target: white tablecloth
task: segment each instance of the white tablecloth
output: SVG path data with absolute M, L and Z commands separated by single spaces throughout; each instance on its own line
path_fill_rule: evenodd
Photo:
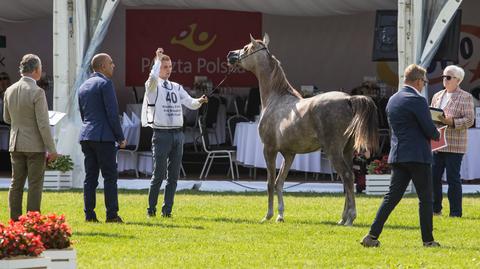
M 461 169 L 461 178 L 465 180 L 479 179 L 480 177 L 480 129 L 476 128 L 469 128 L 468 131 L 468 140 L 467 151 L 463 158 Z
M 258 132 L 258 123 L 246 122 L 241 122 L 236 125 L 235 132 L 234 143 L 237 147 L 237 161 L 238 161 L 247 166 L 266 168 L 266 166 L 263 154 L 263 144 L 260 139 Z M 327 174 L 331 172 L 330 165 L 328 159 L 322 158 L 322 153 L 318 151 L 306 154 L 297 154 L 291 167 L 292 170 L 321 173 L 325 173 Z M 283 158 L 280 153 L 277 155 L 276 164 L 277 168 L 280 168 Z

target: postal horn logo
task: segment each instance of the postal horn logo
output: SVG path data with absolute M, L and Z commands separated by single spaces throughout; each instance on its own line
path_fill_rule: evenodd
M 176 36 L 171 39 L 171 44 L 174 45 L 178 44 L 190 50 L 197 52 L 201 52 L 209 48 L 214 42 L 217 36 L 216 35 L 211 36 L 208 32 L 204 32 L 196 33 L 197 24 L 195 23 L 188 26 L 188 29 L 183 30 Z

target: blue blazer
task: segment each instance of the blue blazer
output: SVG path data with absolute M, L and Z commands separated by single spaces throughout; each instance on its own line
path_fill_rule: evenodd
M 78 99 L 80 112 L 83 124 L 82 125 L 79 141 L 85 141 L 113 142 L 115 141 L 120 142 L 124 140 L 124 136 L 119 119 L 119 110 L 115 90 L 112 81 L 100 73 L 93 73 L 91 77 L 84 82 L 80 87 L 78 93 Z
M 432 164 L 432 155 L 430 141 L 432 139 L 438 139 L 440 135 L 433 123 L 426 99 L 417 93 L 416 90 L 410 87 L 405 86 L 389 99 L 386 109 L 388 120 L 392 131 L 390 152 L 388 160 L 389 163 L 398 163 L 411 162 Z

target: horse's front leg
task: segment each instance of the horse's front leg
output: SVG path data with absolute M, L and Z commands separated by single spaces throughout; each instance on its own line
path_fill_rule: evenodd
M 270 220 L 273 216 L 273 212 L 274 192 L 274 185 L 276 174 L 276 160 L 277 152 L 273 151 L 267 149 L 267 147 L 264 147 L 264 157 L 266 162 L 267 170 L 267 183 L 268 205 L 268 209 L 266 214 L 262 221 L 263 222 Z
M 284 207 L 283 192 L 284 182 L 287 176 L 295 156 L 295 154 L 288 154 L 282 153 L 284 160 L 282 164 L 281 168 L 276 180 L 275 184 L 275 188 L 277 192 L 278 198 L 278 215 L 276 221 L 279 222 L 283 222 L 284 220 Z

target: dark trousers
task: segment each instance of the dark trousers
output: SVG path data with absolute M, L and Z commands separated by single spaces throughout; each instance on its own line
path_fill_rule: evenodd
M 10 211 L 10 218 L 17 221 L 22 212 L 23 191 L 27 177 L 28 177 L 28 194 L 26 211 L 40 211 L 44 178 L 45 162 L 45 152 L 11 152 L 12 174 L 12 179 L 8 194 Z
M 460 176 L 461 163 L 463 158 L 463 154 L 459 153 L 438 152 L 433 154 L 433 164 L 432 168 L 433 174 L 433 208 L 434 212 L 441 212 L 443 195 L 442 190 L 442 176 L 445 169 L 446 169 L 446 174 L 448 186 L 448 198 L 450 206 L 450 216 L 462 217 L 462 184 Z
M 183 153 L 184 134 L 180 129 L 170 130 L 154 129 L 152 140 L 152 144 L 153 172 L 150 184 L 148 201 L 149 203 L 149 208 L 147 209 L 149 213 L 156 213 L 156 208 L 158 201 L 159 192 L 162 182 L 166 178 L 167 180 L 164 195 L 164 202 L 162 208 L 162 213 L 166 214 L 170 214 L 172 210 L 177 183 L 179 176 Z
M 99 171 L 101 170 L 104 181 L 104 195 L 106 210 L 106 218 L 109 219 L 117 217 L 118 207 L 118 199 L 117 182 L 118 176 L 116 158 L 116 152 L 117 150 L 114 142 L 81 141 L 82 153 L 83 151 L 85 157 L 84 162 L 86 175 L 84 183 L 84 209 L 86 220 L 96 218 L 95 208 L 96 204 L 96 189 L 98 185 L 98 181 Z
M 387 220 L 390 214 L 402 198 L 411 179 L 412 180 L 416 189 L 419 200 L 419 211 L 421 232 L 423 242 L 429 242 L 434 240 L 432 232 L 433 228 L 432 186 L 431 169 L 430 164 L 412 163 L 396 163 L 391 165 L 392 169 L 391 184 L 390 182 L 389 192 L 385 195 L 382 203 L 377 213 L 374 221 L 370 229 L 370 234 L 376 237 L 380 235 Z

